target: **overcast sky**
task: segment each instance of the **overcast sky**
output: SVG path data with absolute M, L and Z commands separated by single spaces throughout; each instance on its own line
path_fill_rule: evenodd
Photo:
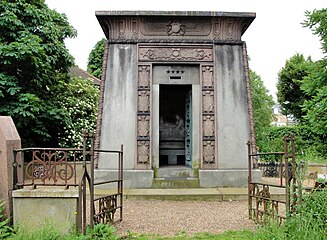
M 314 60 L 318 60 L 323 56 L 319 39 L 307 28 L 303 28 L 301 24 L 305 19 L 304 12 L 310 10 L 327 8 L 327 0 L 217 0 L 104 0 L 45 0 L 49 7 L 67 15 L 69 21 L 78 32 L 78 37 L 74 39 L 66 40 L 66 44 L 70 52 L 75 58 L 76 64 L 81 68 L 86 70 L 88 55 L 98 40 L 105 37 L 101 28 L 97 21 L 95 14 L 95 10 L 137 10 L 204 11 L 251 12 L 256 12 L 256 18 L 241 39 L 247 42 L 248 53 L 251 59 L 250 63 L 250 68 L 260 75 L 270 93 L 274 96 L 276 91 L 277 75 L 280 69 L 285 65 L 285 61 L 296 53 L 303 53 L 306 57 L 310 55 Z

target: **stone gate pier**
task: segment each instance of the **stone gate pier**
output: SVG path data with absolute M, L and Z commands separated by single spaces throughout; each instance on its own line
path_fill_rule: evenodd
M 246 143 L 249 139 L 255 143 L 250 87 L 249 83 L 246 46 L 241 37 L 255 18 L 255 13 L 209 12 L 98 11 L 96 15 L 107 39 L 104 61 L 97 132 L 96 147 L 103 149 L 116 149 L 124 143 L 124 188 L 170 187 L 177 181 L 190 181 L 194 183 L 189 186 L 196 187 L 246 186 L 247 182 L 247 150 Z M 96 180 L 107 180 L 112 178 L 117 167 L 115 159 L 108 159 L 101 154 L 97 156 L 98 167 L 95 173 Z M 254 171 L 254 177 L 260 177 L 260 171 Z

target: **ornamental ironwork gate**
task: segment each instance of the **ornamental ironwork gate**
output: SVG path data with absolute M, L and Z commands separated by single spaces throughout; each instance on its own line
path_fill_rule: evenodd
M 253 147 L 250 141 L 247 143 L 248 147 L 248 167 L 249 171 L 248 180 L 248 204 L 249 218 L 254 220 L 259 223 L 265 223 L 266 220 L 271 219 L 276 219 L 279 224 L 292 212 L 295 211 L 295 206 L 297 203 L 297 199 L 296 172 L 295 149 L 294 135 L 292 134 L 289 136 L 284 136 L 284 152 L 254 153 L 252 151 Z M 277 159 L 279 159 L 278 164 L 278 169 L 271 174 L 278 176 L 274 182 L 260 181 L 254 181 L 252 177 L 252 168 L 255 168 L 255 163 L 260 156 L 273 156 Z
M 98 223 L 113 224 L 122 220 L 123 198 L 123 146 L 118 150 L 114 151 L 94 149 L 94 134 L 89 135 L 83 132 L 83 149 L 73 148 L 26 148 L 14 150 L 13 173 L 13 188 L 14 190 L 30 186 L 34 189 L 40 186 L 47 187 L 62 186 L 66 189 L 73 187 L 78 187 L 79 196 L 77 214 L 77 227 L 78 231 L 84 233 L 87 225 L 93 226 Z M 113 157 L 107 155 L 116 155 L 115 159 L 117 163 L 117 176 L 110 181 L 98 182 L 94 182 L 94 153 L 102 154 L 107 160 L 112 160 Z M 94 194 L 95 186 L 104 185 L 105 184 L 117 184 L 117 186 L 110 190 L 111 194 L 97 198 L 96 199 Z M 78 176 L 78 165 L 82 165 L 82 174 Z M 89 170 L 86 164 L 89 163 Z

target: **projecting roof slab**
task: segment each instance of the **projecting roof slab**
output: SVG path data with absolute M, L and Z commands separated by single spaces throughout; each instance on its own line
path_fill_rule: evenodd
M 109 42 L 123 42 L 127 43 L 138 42 L 145 42 L 152 43 L 163 42 L 202 43 L 237 42 L 241 41 L 241 37 L 252 22 L 256 18 L 256 13 L 241 12 L 227 12 L 183 11 L 96 11 L 96 16 Z

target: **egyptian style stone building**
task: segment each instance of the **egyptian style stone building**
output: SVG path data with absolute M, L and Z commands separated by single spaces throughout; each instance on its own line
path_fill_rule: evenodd
M 247 149 L 246 144 L 247 140 L 255 141 L 247 60 L 246 46 L 241 37 L 254 19 L 256 13 L 204 12 L 98 11 L 96 16 L 108 40 L 105 51 L 96 144 L 99 149 L 120 149 L 120 144 L 124 144 L 124 188 L 144 188 L 173 185 L 176 181 L 191 182 L 190 186 L 210 187 L 227 186 L 244 186 L 247 182 Z M 116 165 L 115 160 L 110 160 L 102 155 L 97 156 L 98 167 L 95 173 L 95 179 L 110 179 L 115 173 Z

